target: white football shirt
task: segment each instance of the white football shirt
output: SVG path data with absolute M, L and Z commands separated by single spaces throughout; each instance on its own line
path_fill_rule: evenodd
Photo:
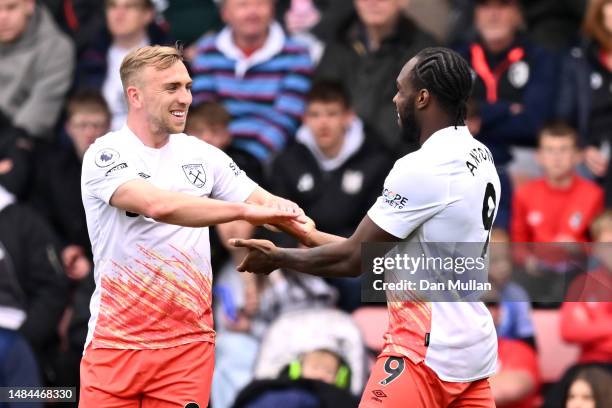
M 485 244 L 499 204 L 500 183 L 490 151 L 470 134 L 465 126 L 445 128 L 433 134 L 418 150 L 398 160 L 385 181 L 383 193 L 368 212 L 369 217 L 382 229 L 408 243 L 445 243 L 468 242 Z M 494 373 L 497 359 L 497 343 L 495 327 L 489 312 L 482 302 L 461 302 L 389 301 L 388 305 L 390 322 L 382 355 L 406 356 L 416 363 L 423 361 L 444 381 L 465 382 L 487 377 Z M 428 245 L 421 245 L 426 252 Z
M 163 223 L 113 207 L 109 203 L 113 194 L 120 185 L 133 179 L 143 179 L 161 189 L 228 201 L 243 202 L 257 187 L 224 152 L 193 137 L 182 134 L 171 135 L 167 144 L 157 149 L 146 146 L 126 127 L 97 139 L 84 156 L 81 187 L 89 234 L 93 250 L 96 287 L 90 303 L 91 315 L 85 349 L 90 343 L 93 348 L 148 349 L 172 347 L 197 341 L 214 341 L 211 301 L 212 277 L 208 228 L 187 228 Z

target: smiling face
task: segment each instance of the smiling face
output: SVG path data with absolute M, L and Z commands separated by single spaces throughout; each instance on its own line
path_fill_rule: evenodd
M 171 134 L 182 133 L 185 127 L 188 108 L 192 103 L 191 87 L 192 81 L 184 64 L 180 61 L 175 63 L 166 69 L 158 69 L 150 65 L 143 69 L 135 85 L 129 88 L 134 88 L 135 103 L 130 108 L 141 111 L 148 123 L 152 134 Z

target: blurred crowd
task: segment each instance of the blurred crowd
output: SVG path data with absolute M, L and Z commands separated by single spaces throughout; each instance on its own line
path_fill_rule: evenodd
M 89 301 L 94 289 L 93 261 L 80 194 L 81 159 L 96 138 L 124 126 L 127 110 L 118 69 L 130 50 L 150 44 L 181 46 L 194 83 L 186 132 L 224 150 L 251 178 L 271 191 L 300 205 L 322 231 L 347 237 L 376 199 L 395 160 L 420 147 L 400 132 L 393 97 L 397 91 L 396 78 L 405 62 L 426 46 L 453 47 L 470 63 L 476 81 L 466 121 L 471 133 L 490 148 L 502 182 L 502 196 L 491 238 L 491 278 L 497 295 L 489 302 L 499 335 L 499 372 L 490 380 L 498 407 L 612 407 L 612 244 L 612 187 L 612 0 L 4 0 L 0 4 L 0 385 L 78 386 L 80 361 L 89 317 Z M 238 222 L 211 229 L 217 338 L 212 400 L 213 408 L 286 406 L 315 407 L 355 407 L 375 352 L 363 339 L 367 327 L 352 318 L 361 308 L 361 279 L 322 279 L 279 269 L 268 276 L 241 275 L 234 270 L 243 253 L 226 247 L 228 237 L 265 237 L 285 246 L 297 244 L 288 238 Z M 550 345 L 537 337 L 532 309 L 550 308 L 558 315 L 560 340 L 578 346 L 579 356 L 554 381 L 543 372 L 537 356 Z M 517 273 L 531 283 L 521 287 Z

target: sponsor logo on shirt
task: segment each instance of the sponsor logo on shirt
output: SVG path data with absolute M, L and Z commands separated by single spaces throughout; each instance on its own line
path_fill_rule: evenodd
M 124 169 L 128 167 L 126 163 L 122 163 L 113 167 L 106 172 L 105 176 L 107 176 L 112 173 L 119 170 Z
M 198 188 L 202 188 L 206 182 L 206 175 L 202 164 L 188 164 L 182 166 L 184 172 L 189 182 Z
M 230 162 L 229 166 L 231 170 L 237 178 L 241 173 L 241 171 L 239 167 L 233 161 L 231 162 Z
M 384 202 L 394 208 L 403 209 L 406 204 L 408 199 L 400 194 L 386 188 L 384 188 L 382 195 Z
M 113 164 L 118 160 L 120 156 L 118 152 L 113 149 L 107 148 L 101 150 L 96 153 L 95 163 L 98 167 L 103 168 L 107 167 Z

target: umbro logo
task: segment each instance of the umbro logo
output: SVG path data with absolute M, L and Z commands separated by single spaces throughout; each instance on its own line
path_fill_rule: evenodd
M 139 172 L 138 175 L 142 178 L 147 179 L 151 177 L 151 176 L 145 173 L 141 172 Z

